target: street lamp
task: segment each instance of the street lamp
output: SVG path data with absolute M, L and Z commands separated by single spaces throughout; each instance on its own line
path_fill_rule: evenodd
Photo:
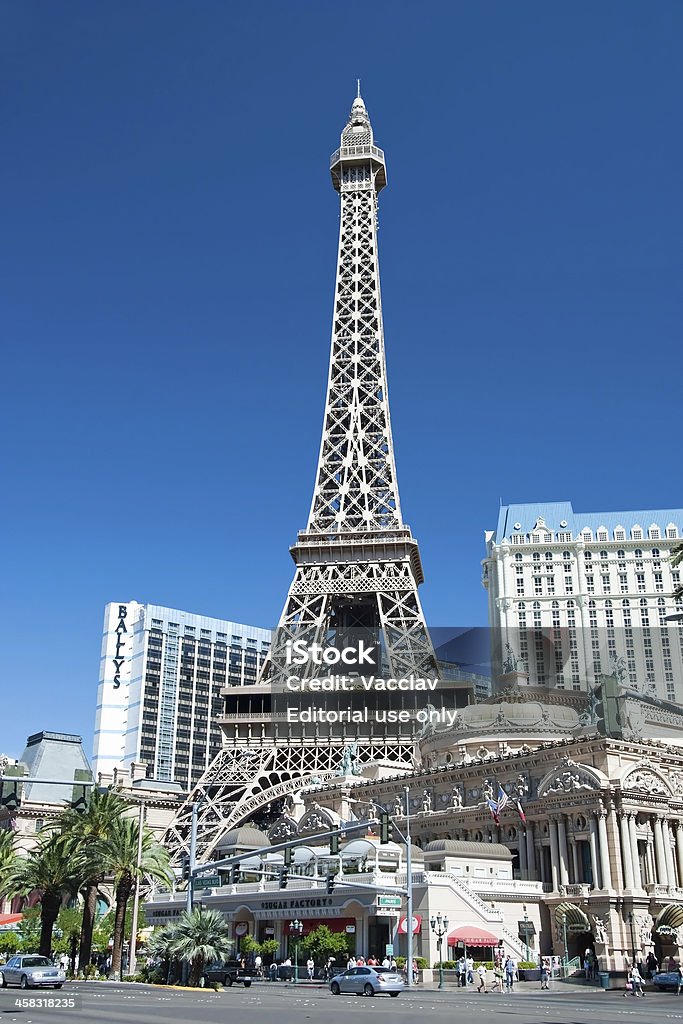
M 303 923 L 297 919 L 289 924 L 290 934 L 294 948 L 294 984 L 298 983 L 298 943 L 303 931 Z
M 529 953 L 528 932 L 528 923 L 527 906 L 523 904 L 524 924 L 525 945 L 526 961 L 528 964 L 530 961 Z
M 564 953 L 564 959 L 565 975 L 566 977 L 568 966 L 568 959 L 567 936 L 567 920 L 566 913 L 563 913 L 561 919 L 563 931 Z
M 447 934 L 449 921 L 445 915 L 442 919 L 441 913 L 437 913 L 436 916 L 431 918 L 430 923 L 432 931 L 437 936 L 437 944 L 439 960 L 439 982 L 438 989 L 444 989 L 444 975 L 442 953 L 442 943 L 443 937 Z M 411 970 L 410 965 L 407 970 Z
M 633 913 L 630 910 L 628 913 L 628 920 L 630 928 L 632 946 L 633 958 L 632 963 L 635 964 L 636 962 L 636 944 L 635 940 L 634 919 Z

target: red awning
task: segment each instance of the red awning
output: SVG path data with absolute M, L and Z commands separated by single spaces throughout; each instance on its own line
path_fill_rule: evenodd
M 491 933 L 483 929 L 472 926 L 462 926 L 451 931 L 448 935 L 447 944 L 452 946 L 460 944 L 467 946 L 478 946 L 483 947 L 494 946 L 498 946 L 499 939 Z
M 23 914 L 19 913 L 13 914 L 0 914 L 0 928 L 7 928 L 20 922 L 23 918 Z

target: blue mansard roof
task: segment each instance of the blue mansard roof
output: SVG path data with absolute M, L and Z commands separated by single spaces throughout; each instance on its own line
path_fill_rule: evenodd
M 614 530 L 619 527 L 624 528 L 626 539 L 630 539 L 632 527 L 638 526 L 643 530 L 643 540 L 648 540 L 648 530 L 653 524 L 659 527 L 661 539 L 665 539 L 667 527 L 672 523 L 677 529 L 677 538 L 683 537 L 683 509 L 636 510 L 611 512 L 575 512 L 570 501 L 546 502 L 502 505 L 499 510 L 498 525 L 493 539 L 498 545 L 504 539 L 516 535 L 530 534 L 539 525 L 543 524 L 554 536 L 559 532 L 570 533 L 575 540 L 586 527 L 592 531 L 595 539 L 598 528 L 604 527 L 608 532 L 610 542 L 614 540 Z

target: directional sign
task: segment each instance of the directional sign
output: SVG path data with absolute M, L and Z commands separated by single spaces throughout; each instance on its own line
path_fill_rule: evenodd
M 193 887 L 196 889 L 202 889 L 215 888 L 221 886 L 221 881 L 219 875 L 215 874 L 216 875 L 208 875 L 201 877 L 195 877 L 193 880 Z
M 394 955 L 394 948 L 393 944 L 386 944 L 385 947 L 385 954 L 388 958 L 389 957 Z
M 379 895 L 377 901 L 377 905 L 380 907 L 385 907 L 400 908 L 402 904 L 402 900 L 400 896 L 388 895 Z

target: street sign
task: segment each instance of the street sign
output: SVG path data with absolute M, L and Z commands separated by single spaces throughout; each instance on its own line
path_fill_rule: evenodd
M 385 947 L 385 956 L 390 957 L 394 955 L 394 945 L 392 944 L 386 944 Z
M 391 907 L 400 908 L 402 904 L 402 900 L 400 896 L 388 895 L 380 895 L 377 899 L 377 905 L 380 907 Z
M 214 875 L 208 875 L 201 877 L 195 877 L 193 880 L 193 888 L 198 889 L 218 888 L 221 884 L 220 876 L 216 874 Z

